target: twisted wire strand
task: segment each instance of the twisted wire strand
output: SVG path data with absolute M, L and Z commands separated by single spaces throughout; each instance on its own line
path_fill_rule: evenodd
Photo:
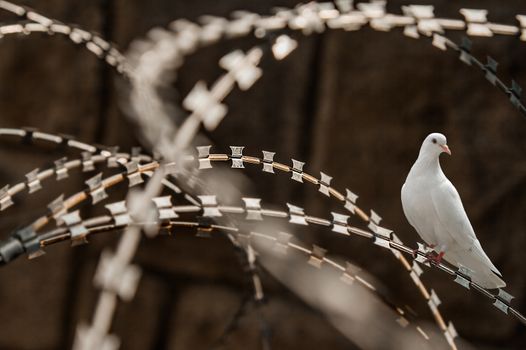
M 357 197 L 347 189 L 347 196 L 345 196 L 339 191 L 330 186 L 330 176 L 327 184 L 327 175 L 322 173 L 321 180 L 307 173 L 303 172 L 303 163 L 300 162 L 298 169 L 298 161 L 293 161 L 294 165 L 290 166 L 264 158 L 262 159 L 254 156 L 221 154 L 207 154 L 200 158 L 201 164 L 208 164 L 202 162 L 220 162 L 231 161 L 235 164 L 234 169 L 244 169 L 243 164 L 259 165 L 263 165 L 262 171 L 270 170 L 264 166 L 266 165 L 283 173 L 292 173 L 292 179 L 303 183 L 303 180 L 314 185 L 319 186 L 319 191 L 323 193 L 327 196 L 339 200 L 342 204 L 347 205 L 346 209 L 355 214 L 365 223 L 372 232 L 361 230 L 351 232 L 364 237 L 373 239 L 374 243 L 383 247 L 391 249 L 392 248 L 400 252 L 416 256 L 416 261 L 424 261 L 426 256 L 426 251 L 420 248 L 416 250 L 405 246 L 397 236 L 392 231 L 379 226 L 380 217 L 372 209 L 370 217 L 354 203 Z M 510 314 L 523 324 L 526 324 L 526 317 L 510 305 L 510 300 L 506 299 L 505 294 L 502 294 L 503 290 L 499 288 L 499 294 L 496 295 L 469 279 L 469 275 L 464 271 L 455 271 L 443 263 L 437 263 L 432 260 L 429 265 L 437 268 L 455 277 L 455 281 L 469 289 L 470 286 L 483 295 L 493 300 L 495 306 L 505 313 Z M 415 279 L 414 274 L 410 276 L 419 286 L 424 295 L 429 296 L 420 279 Z M 398 258 L 403 257 L 403 266 L 411 266 L 402 255 L 394 254 Z M 201 169 L 210 169 L 206 165 Z M 236 161 L 242 162 L 240 167 Z M 500 308 L 503 304 L 505 308 Z M 209 145 L 205 148 L 209 149 Z M 428 296 L 425 300 L 429 300 Z
M 18 19 L 16 23 L 0 25 L 0 39 L 7 35 L 13 35 L 17 34 L 28 35 L 35 33 L 42 33 L 50 36 L 57 35 L 64 36 L 74 43 L 79 45 L 83 45 L 88 51 L 114 68 L 118 73 L 126 76 L 130 73 L 126 65 L 126 61 L 124 57 L 113 43 L 109 42 L 96 33 L 83 29 L 76 25 L 65 24 L 55 19 L 46 16 L 34 10 L 24 6 L 20 6 L 8 1 L 0 0 L 0 9 L 16 15 Z
M 461 59 L 463 58 L 464 62 L 468 63 L 469 62 L 475 63 L 480 62 L 470 55 L 467 48 L 463 48 L 455 44 L 448 39 L 442 36 L 436 34 L 431 36 L 433 39 L 433 44 L 441 49 L 443 45 L 443 40 L 448 45 L 453 48 L 457 51 L 461 52 Z M 520 111 L 524 113 L 524 108 L 520 102 L 517 98 L 517 93 L 516 89 L 512 88 L 507 88 L 499 78 L 494 79 L 494 84 L 510 95 L 510 98 Z M 487 74 L 491 75 L 497 72 L 492 72 L 491 67 L 485 66 L 481 64 L 476 65 L 483 70 Z M 428 292 L 422 291 L 425 297 L 426 293 L 428 301 L 430 297 Z M 367 223 L 369 220 L 361 215 L 361 216 Z M 443 330 L 447 329 L 442 321 L 443 326 Z M 376 21 L 374 25 L 378 25 L 378 21 Z M 409 272 L 413 269 L 408 268 Z M 409 263 L 404 265 L 409 266 Z M 488 80 L 491 81 L 489 77 Z M 150 58 L 154 55 L 150 56 Z
M 43 183 L 43 181 L 55 176 L 56 181 L 60 181 L 69 176 L 71 170 L 79 169 L 84 166 L 85 160 L 81 158 L 75 158 L 66 161 L 64 158 L 60 158 L 53 162 L 56 164 L 63 163 L 59 166 L 54 166 L 35 173 L 35 180 L 28 180 L 19 182 L 13 185 L 7 185 L 3 187 L 4 193 L 0 196 L 0 200 L 3 204 L 0 208 L 0 213 L 18 203 L 12 199 L 16 195 L 23 194 L 30 195 L 38 191 L 47 187 L 47 182 Z M 96 171 L 95 166 L 112 168 L 107 163 L 110 157 L 108 154 L 100 154 L 90 157 L 89 161 L 94 167 L 89 170 L 82 170 L 83 172 L 90 171 L 88 172 Z M 110 156 L 117 159 L 117 165 L 124 166 L 135 158 L 128 153 L 120 153 Z M 136 158 L 139 162 L 136 164 L 141 164 L 151 161 L 151 157 L 142 155 Z M 31 184 L 34 181 L 38 181 L 39 187 L 37 190 L 33 190 Z
M 57 236 L 51 235 L 38 236 L 39 242 L 39 246 L 43 248 L 51 242 L 58 242 L 61 238 L 68 237 L 63 235 L 63 229 L 58 231 L 51 231 L 53 232 L 57 232 L 61 235 Z M 49 222 L 49 218 L 50 214 L 40 218 L 34 222 L 33 226 L 36 232 L 42 227 L 44 222 Z M 121 176 L 116 179 L 114 175 L 108 179 L 115 178 L 111 181 L 106 181 L 107 179 L 105 179 L 100 182 L 108 185 L 104 188 L 108 188 L 125 179 Z M 182 206 L 175 209 L 176 213 L 181 210 L 185 212 L 189 212 L 193 210 L 201 211 L 201 207 Z M 87 192 L 87 191 L 80 192 L 68 198 L 64 203 L 69 203 L 71 198 L 78 198 L 79 194 Z M 105 218 L 107 222 L 107 217 L 95 219 L 92 223 L 101 223 Z M 318 219 L 312 218 L 311 220 L 318 223 L 323 221 L 322 219 Z M 151 163 L 149 170 L 151 170 L 150 168 L 158 165 L 155 163 Z M 72 208 L 74 204 L 66 206 L 68 210 Z M 230 208 L 230 210 L 236 211 L 234 208 Z M 223 210 L 229 210 L 228 208 L 223 208 Z M 80 202 L 76 202 L 75 205 L 79 203 Z M 83 198 L 86 199 L 87 195 Z
M 33 224 L 33 229 L 37 232 L 42 227 L 44 222 L 49 222 L 51 214 L 38 218 Z M 108 188 L 125 179 L 120 173 L 109 178 L 110 179 L 115 178 L 113 181 L 107 181 L 108 179 L 101 180 L 101 183 L 106 184 Z M 330 226 L 330 221 L 310 216 L 306 216 L 306 222 L 308 222 L 325 226 Z M 199 211 L 203 208 L 200 206 L 190 206 L 185 206 L 174 208 L 175 212 L 183 211 L 184 212 Z M 372 235 L 366 231 L 354 227 L 349 228 L 350 232 L 363 235 L 367 237 L 372 237 Z M 244 212 L 243 208 L 225 207 L 221 207 L 220 210 L 234 213 Z M 284 212 L 271 211 L 267 211 L 268 215 L 280 217 L 288 217 L 288 214 Z M 441 320 L 444 325 L 443 319 L 437 309 L 434 306 L 432 309 L 434 317 Z M 415 266 L 411 267 L 407 262 L 403 266 L 410 266 L 412 278 L 419 280 L 418 275 L 414 274 Z M 87 190 L 78 193 L 68 198 L 64 203 L 69 203 L 71 198 L 78 198 L 81 194 L 85 194 Z M 419 289 L 422 290 L 423 286 L 422 282 L 420 281 Z M 74 206 L 72 205 L 68 205 L 66 212 Z M 431 297 L 429 293 L 427 293 L 428 297 L 425 299 L 429 301 Z M 40 242 L 40 248 L 47 244 Z M 274 165 L 279 169 L 280 167 L 279 163 Z M 148 171 L 144 171 L 145 174 L 152 170 L 148 168 Z M 215 159 L 214 155 L 211 155 L 211 159 Z M 309 178 L 308 173 L 303 175 Z M 406 261 L 402 256 L 402 261 Z M 438 321 L 439 326 L 442 324 Z M 88 198 L 84 195 L 84 199 Z M 75 205 L 79 203 L 80 202 L 76 202 Z M 121 175 L 117 178 L 114 177 Z
M 120 342 L 116 335 L 108 334 L 117 302 L 118 295 L 121 299 L 132 299 L 140 276 L 135 272 L 132 281 L 118 281 L 118 276 L 115 272 L 121 273 L 125 270 L 129 272 L 138 269 L 130 263 L 138 247 L 141 229 L 147 228 L 148 235 L 153 236 L 158 234 L 158 226 L 142 225 L 126 227 L 125 233 L 119 241 L 117 251 L 111 258 L 107 258 L 109 253 L 102 256 L 99 264 L 100 268 L 100 274 L 106 274 L 105 279 L 98 283 L 102 291 L 99 297 L 91 326 L 81 325 L 75 338 L 74 349 L 94 349 L 104 346 L 118 347 Z M 160 192 L 160 188 L 167 173 L 172 171 L 166 167 L 157 170 L 152 176 L 152 180 L 148 182 L 146 189 L 135 196 L 127 196 L 133 213 L 130 217 L 146 218 L 150 215 L 146 212 L 148 205 L 144 203 L 152 200 L 154 196 Z M 249 265 L 248 273 L 253 284 L 254 300 L 259 307 L 264 296 L 260 278 L 255 268 L 255 255 L 247 255 L 251 248 L 248 244 L 246 252 Z M 262 345 L 270 350 L 270 342 L 268 338 L 268 332 L 263 332 L 266 328 L 266 321 L 260 314 L 260 321 L 262 325 Z M 240 246 L 234 236 L 227 232 L 227 238 L 237 250 Z M 116 279 L 118 284 L 125 282 L 123 292 L 122 287 L 114 285 Z M 159 210 L 167 211 L 165 207 Z M 127 293 L 126 290 L 134 290 Z M 245 252 L 243 249 L 238 251 Z
M 74 349 L 91 349 L 107 342 L 113 346 L 119 346 L 118 338 L 114 335 L 108 335 L 109 327 L 117 301 L 117 292 L 110 284 L 112 280 L 106 280 L 102 285 L 102 292 L 99 298 L 91 327 L 86 326 L 80 328 L 74 345 Z M 117 251 L 112 258 L 114 263 L 113 270 L 131 269 L 130 262 L 138 247 L 141 230 L 135 227 L 129 227 L 119 241 Z M 158 146 L 154 147 L 165 159 L 180 160 L 179 151 L 187 148 L 193 137 L 179 139 L 174 143 L 164 137 L 159 136 L 153 144 Z M 153 182 L 149 181 L 144 192 L 129 198 L 135 208 L 134 212 L 139 216 L 144 215 L 144 203 L 148 203 L 151 199 L 161 191 L 161 180 Z M 217 80 L 222 87 L 221 92 L 224 97 L 231 91 L 232 78 L 228 79 L 224 76 Z M 252 277 L 256 291 L 255 298 L 260 298 L 263 294 L 259 276 L 252 270 Z M 161 126 L 163 136 L 170 135 L 172 129 L 164 127 L 165 123 L 156 123 L 157 127 Z M 235 236 L 229 235 L 230 241 L 237 247 Z M 151 227 L 149 235 L 156 235 L 156 229 Z M 268 344 L 265 334 L 262 338 L 262 344 Z M 151 104 L 145 105 L 151 112 Z M 101 265 L 103 262 L 104 256 L 101 256 Z M 153 178 L 157 177 L 157 170 Z M 139 279 L 139 275 L 133 278 Z M 163 175 L 158 175 L 162 179 Z M 145 121 L 141 120 L 139 124 Z
M 506 34 L 509 32 L 511 32 L 510 28 L 505 29 L 507 28 L 496 26 L 489 26 L 491 27 L 490 30 L 497 32 L 499 31 L 506 32 Z M 501 83 L 496 83 L 496 86 L 498 86 L 502 89 L 503 85 L 504 87 L 505 85 Z M 381 24 L 379 21 L 376 21 L 374 25 L 375 26 L 376 26 L 380 23 Z M 370 22 L 371 26 L 373 26 L 373 21 Z M 523 111 L 524 107 L 521 108 L 519 107 L 520 110 Z M 478 64 L 477 65 L 480 69 L 480 64 Z M 5 5 L 4 2 L 1 4 Z M 518 30 L 514 32 L 518 32 Z M 498 30 L 494 29 L 497 28 Z M 359 215 L 363 218 L 360 214 Z M 451 46 L 451 47 L 455 48 L 452 46 Z M 513 309 L 510 310 L 513 311 Z M 507 89 L 510 90 L 512 89 Z M 391 246 L 391 241 L 390 244 Z
M 78 193 L 70 197 L 64 201 L 66 212 L 81 201 L 88 198 L 87 193 L 92 194 L 89 189 Z M 124 180 L 124 173 L 113 175 L 108 179 L 101 180 L 101 184 L 108 184 L 103 186 L 106 189 L 114 185 L 119 182 Z M 33 223 L 32 228 L 36 233 L 43 225 L 49 221 L 53 214 L 48 214 L 39 218 Z M 446 328 L 443 319 L 435 308 L 432 309 L 435 318 L 437 318 L 439 326 Z M 210 160 L 217 160 L 219 159 L 228 160 L 228 158 L 216 155 L 210 155 Z M 419 280 L 418 276 L 415 276 L 414 271 L 414 267 L 410 267 L 413 280 Z M 310 220 L 314 220 L 314 222 L 327 222 L 320 219 L 315 219 L 308 219 Z M 277 163 L 272 165 L 278 169 L 283 168 Z M 307 174 L 303 174 L 302 176 L 312 180 L 312 177 Z M 355 229 L 354 233 L 360 233 L 364 234 L 364 231 Z M 247 159 L 254 160 L 250 157 L 244 156 L 243 160 L 246 161 Z M 420 281 L 419 289 L 422 291 L 422 286 L 424 291 L 425 289 Z M 430 301 L 431 296 L 428 292 L 426 300 Z M 361 209 L 357 209 L 357 213 L 361 213 Z M 81 200 L 73 200 L 78 197 Z M 152 165 L 158 166 L 157 162 Z M 410 265 L 406 262 L 405 267 Z M 401 261 L 406 261 L 403 257 Z M 147 170 L 149 171 L 153 168 L 149 168 Z M 187 206 L 185 210 L 189 210 Z M 438 320 L 443 320 L 440 323 Z
M 485 73 L 488 80 L 510 97 L 510 101 L 522 114 L 526 115 L 526 109 L 520 100 L 522 90 L 515 81 L 509 87 L 496 76 L 496 62 L 488 57 L 488 64 L 484 65 L 470 54 L 471 43 L 467 40 L 459 46 L 443 35 L 445 30 L 467 30 L 466 34 L 472 36 L 513 35 L 521 34 L 521 40 L 526 40 L 525 30 L 522 26 L 525 17 L 518 15 L 521 26 L 516 26 L 487 22 L 486 15 L 478 10 L 461 10 L 466 20 L 434 18 L 433 6 L 412 5 L 402 7 L 404 15 L 386 13 L 385 4 L 377 3 L 360 3 L 355 10 L 350 2 L 340 1 L 336 9 L 331 3 L 316 3 L 300 4 L 295 9 L 277 8 L 274 15 L 264 16 L 244 11 L 235 12 L 230 19 L 220 17 L 204 16 L 196 23 L 185 20 L 177 20 L 172 22 L 169 29 L 154 28 L 148 37 L 132 44 L 130 51 L 127 55 L 136 74 L 129 93 L 129 101 L 134 111 L 130 116 L 147 128 L 146 135 L 153 127 L 147 125 L 149 120 L 155 118 L 171 123 L 171 131 L 177 130 L 166 113 L 173 113 L 176 108 L 158 94 L 159 87 L 168 88 L 176 78 L 176 72 L 183 65 L 185 56 L 197 50 L 222 40 L 247 36 L 252 34 L 260 38 L 270 33 L 288 30 L 299 32 L 305 35 L 322 32 L 328 29 L 342 29 L 346 31 L 356 31 L 368 25 L 376 31 L 388 31 L 394 28 L 403 27 L 405 35 L 412 38 L 430 38 L 435 46 L 445 51 L 447 45 L 460 53 L 460 60 L 469 65 L 473 64 Z M 212 130 L 221 122 L 222 117 L 215 121 L 204 124 L 207 129 Z M 187 122 L 197 129 L 195 111 Z M 152 116 L 145 115 L 144 106 L 148 106 L 146 114 L 156 112 Z M 222 100 L 218 96 L 216 104 Z M 478 17 L 472 13 L 478 12 Z
M 89 231 L 88 236 L 125 229 L 127 225 L 141 227 L 147 225 L 160 225 L 162 234 L 166 234 L 171 235 L 171 232 L 178 227 L 194 228 L 199 235 L 199 230 L 203 228 L 212 231 L 218 232 L 225 231 L 237 235 L 247 241 L 256 238 L 261 238 L 276 242 L 276 249 L 283 253 L 284 246 L 293 250 L 307 255 L 310 260 L 306 262 L 318 268 L 321 268 L 321 263 L 316 263 L 317 259 L 342 273 L 342 281 L 348 284 L 355 282 L 359 284 L 375 295 L 398 315 L 396 322 L 405 328 L 413 322 L 410 321 L 416 317 L 406 312 L 403 307 L 397 306 L 372 283 L 358 274 L 361 270 L 351 263 L 346 261 L 346 265 L 340 263 L 335 260 L 325 256 L 327 251 L 323 257 L 318 257 L 315 251 L 316 248 L 307 248 L 305 244 L 299 238 L 294 236 L 292 240 L 282 241 L 274 235 L 269 233 L 256 232 L 244 233 L 236 226 L 227 226 L 216 224 L 211 224 L 204 227 L 202 223 L 190 220 L 186 221 L 173 220 L 167 221 L 154 221 L 145 223 L 134 222 L 129 224 L 117 225 L 111 216 L 105 215 L 86 219 L 84 222 L 86 227 Z M 68 228 L 62 227 L 40 234 L 42 247 L 45 247 L 62 242 L 71 240 L 71 233 Z M 427 341 L 430 337 L 417 324 L 415 328 Z M 234 209 L 230 207 L 231 213 L 234 213 Z M 176 206 L 173 206 L 175 210 L 180 209 Z

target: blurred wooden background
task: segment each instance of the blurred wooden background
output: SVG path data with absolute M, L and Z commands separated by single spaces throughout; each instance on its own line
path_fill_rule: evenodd
M 355 191 L 363 208 L 374 208 L 405 242 L 414 246 L 417 237 L 403 215 L 398 194 L 423 138 L 432 131 L 444 132 L 454 155 L 442 159 L 443 168 L 460 193 L 482 245 L 503 274 L 518 310 L 526 311 L 525 221 L 526 193 L 526 121 L 497 89 L 488 83 L 481 72 L 461 63 L 453 52 L 441 52 L 425 40 L 409 39 L 398 30 L 386 33 L 365 29 L 352 33 L 336 31 L 302 38 L 296 52 L 279 64 L 263 61 L 264 77 L 248 92 L 235 91 L 227 100 L 229 115 L 212 136 L 216 150 L 223 151 L 230 145 L 246 145 L 246 154 L 258 154 L 263 149 L 277 152 L 276 160 L 288 163 L 290 158 L 306 161 L 305 170 L 316 175 L 322 171 L 334 177 L 333 185 Z M 119 305 L 114 332 L 123 338 L 122 349 L 207 349 L 216 340 L 237 308 L 247 290 L 231 247 L 221 237 L 206 240 L 183 236 L 144 241 L 135 260 L 145 269 L 136 298 L 130 303 Z M 114 73 L 94 57 L 61 37 L 31 36 L 19 38 L 5 38 L 0 40 L 0 123 L 2 127 L 34 126 L 48 132 L 70 134 L 84 141 L 116 145 L 125 150 L 138 143 L 135 131 L 118 107 Z M 97 294 L 90 281 L 103 246 L 113 246 L 119 234 L 109 234 L 94 238 L 89 245 L 73 248 L 66 244 L 50 248 L 45 257 L 30 261 L 21 259 L 0 270 L 0 349 L 70 349 L 78 320 L 90 321 Z M 297 1 L 227 1 L 105 0 L 95 1 L 38 0 L 20 2 L 54 18 L 100 32 L 124 50 L 131 41 L 155 26 L 165 26 L 175 18 L 194 19 L 203 14 L 226 16 L 237 8 L 266 13 L 274 6 L 293 6 Z M 439 272 L 426 272 L 423 278 L 441 296 L 444 315 L 455 324 L 460 335 L 480 349 L 525 349 L 526 329 L 494 308 L 487 300 L 466 291 Z M 264 281 L 270 298 L 264 312 L 272 330 L 273 346 L 277 349 L 347 349 L 353 346 L 312 309 L 267 276 Z M 432 318 L 404 270 L 386 252 L 360 240 L 323 235 L 312 228 L 304 237 L 360 264 L 382 281 L 399 303 L 411 305 L 423 319 Z M 327 215 L 334 204 L 311 188 L 259 172 L 253 174 L 254 190 L 266 203 L 284 206 L 287 201 L 304 207 L 308 213 Z M 488 54 L 498 61 L 500 76 L 526 86 L 526 44 L 513 37 L 473 38 L 473 51 L 481 60 Z M 50 164 L 60 153 L 2 142 L 0 149 L 0 181 L 5 184 L 18 182 L 29 170 Z M 178 77 L 177 86 L 183 97 L 200 78 L 210 82 L 220 73 L 216 60 L 238 44 L 245 48 L 251 40 L 235 40 L 222 45 L 215 45 L 192 56 Z M 24 199 L 24 210 L 8 210 L 0 216 L 2 239 L 15 227 L 36 218 L 61 191 L 70 194 L 85 180 L 74 176 L 60 186 Z M 488 8 L 490 21 L 515 23 L 515 14 L 526 13 L 526 5 L 518 0 L 502 3 L 495 1 L 424 1 L 418 3 L 435 5 L 436 16 L 460 18 L 460 7 Z M 230 337 L 227 349 L 258 348 L 259 326 L 255 313 L 249 313 Z M 394 13 L 410 1 L 390 1 L 387 8 Z M 1 15 L 0 22 L 11 18 Z

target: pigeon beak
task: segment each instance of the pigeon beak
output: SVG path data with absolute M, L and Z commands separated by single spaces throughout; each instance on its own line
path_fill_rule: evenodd
M 449 155 L 451 155 L 451 152 L 448 146 L 446 145 L 442 145 L 441 147 L 443 151 L 444 152 L 448 154 Z

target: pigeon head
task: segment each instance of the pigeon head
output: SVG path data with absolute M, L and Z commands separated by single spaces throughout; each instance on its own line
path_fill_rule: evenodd
M 442 153 L 446 153 L 451 155 L 451 151 L 447 145 L 447 141 L 446 137 L 442 134 L 438 133 L 433 133 L 428 135 L 422 144 L 420 151 L 420 154 L 433 155 L 437 157 Z

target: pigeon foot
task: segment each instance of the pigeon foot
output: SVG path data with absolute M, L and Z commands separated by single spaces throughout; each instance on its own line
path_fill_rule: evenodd
M 438 245 L 434 244 L 431 244 L 423 243 L 423 244 L 427 250 L 432 250 Z M 419 250 L 420 249 L 413 249 L 412 255 L 414 259 L 415 258 L 416 258 L 418 254 Z M 426 256 L 431 254 L 431 252 L 428 252 Z
M 426 262 L 433 262 L 437 264 L 440 264 L 444 255 L 445 255 L 445 252 L 441 251 L 439 253 L 435 255 L 433 252 L 426 254 Z

